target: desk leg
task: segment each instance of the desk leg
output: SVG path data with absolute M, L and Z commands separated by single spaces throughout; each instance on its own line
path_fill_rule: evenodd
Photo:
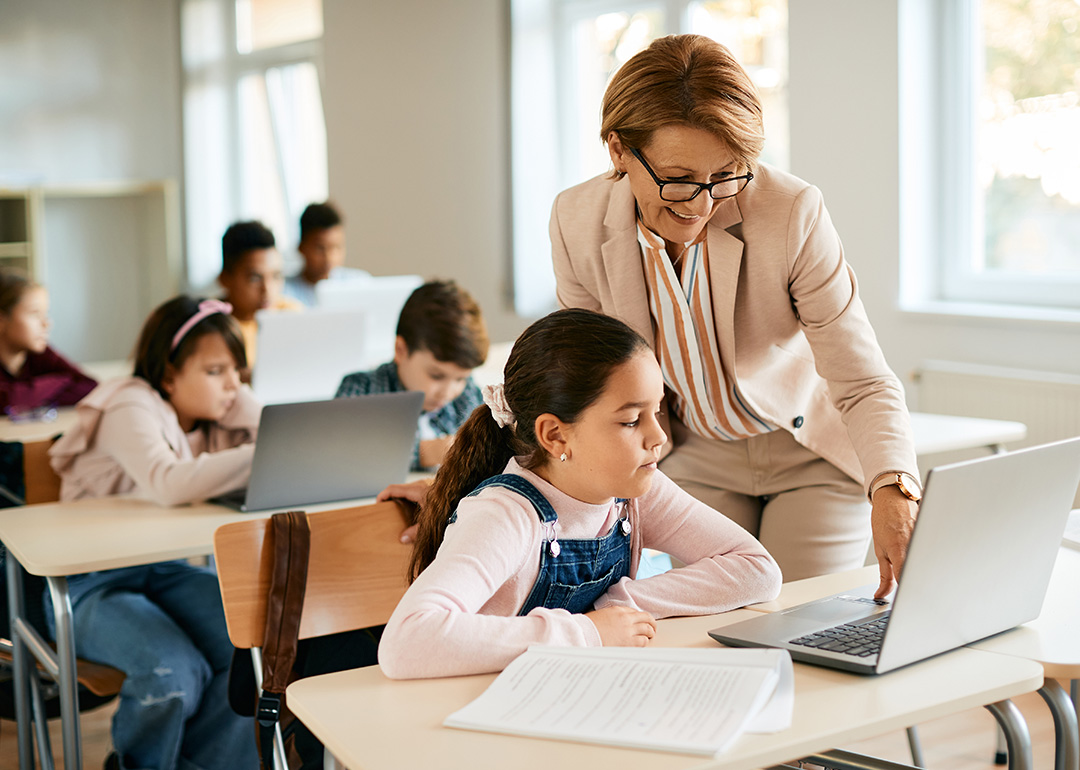
M 1071 701 L 1059 683 L 1053 679 L 1047 679 L 1039 692 L 1049 708 L 1053 717 L 1055 729 L 1055 770 L 1078 770 L 1080 766 L 1080 735 L 1078 731 L 1077 716 Z
M 1005 734 L 1008 750 L 1009 770 L 1032 770 L 1033 766 L 1031 738 L 1026 723 L 1020 713 L 1011 700 L 1006 700 L 984 706 L 995 718 Z
M 22 568 L 12 554 L 8 551 L 6 558 L 7 585 L 13 661 L 13 681 L 18 743 L 19 764 L 20 770 L 32 770 L 35 766 L 33 752 L 29 690 L 29 668 L 30 663 L 25 643 L 16 631 L 25 611 L 24 606 Z
M 56 577 L 47 577 L 47 582 L 54 610 L 59 676 L 64 756 L 65 770 L 82 770 L 81 736 L 79 719 L 76 665 L 72 611 L 66 577 Z
M 323 770 L 345 770 L 344 767 L 329 750 L 324 748 Z

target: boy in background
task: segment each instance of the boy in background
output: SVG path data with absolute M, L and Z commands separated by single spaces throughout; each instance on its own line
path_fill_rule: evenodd
M 412 470 L 419 470 L 439 465 L 450 446 L 457 430 L 482 401 L 481 392 L 471 378 L 472 371 L 483 364 L 488 353 L 489 339 L 479 306 L 470 295 L 451 281 L 433 281 L 420 286 L 409 297 L 400 314 L 396 332 L 394 359 L 372 371 L 349 374 L 342 381 L 336 394 L 338 398 L 409 390 L 424 392 L 424 402 L 413 455 Z
M 316 285 L 323 280 L 337 281 L 368 277 L 370 274 L 366 271 L 344 266 L 345 254 L 345 235 L 343 221 L 339 211 L 329 202 L 309 204 L 300 217 L 300 241 L 298 249 L 304 263 L 300 272 L 286 280 L 284 291 L 285 295 L 307 306 L 317 305 Z
M 276 247 L 274 234 L 259 221 L 236 222 L 227 229 L 222 239 L 223 263 L 218 280 L 224 291 L 223 299 L 232 305 L 232 314 L 239 324 L 243 335 L 249 370 L 248 377 L 256 359 L 257 331 L 256 311 L 264 309 L 283 310 L 295 310 L 301 307 L 300 303 L 283 296 L 284 279 L 282 258 Z

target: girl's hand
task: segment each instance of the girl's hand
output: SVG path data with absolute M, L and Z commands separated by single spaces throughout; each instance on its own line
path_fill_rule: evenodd
M 611 606 L 584 614 L 591 620 L 598 630 L 603 646 L 623 646 L 642 647 L 647 646 L 655 635 L 656 623 L 650 614 L 623 606 Z

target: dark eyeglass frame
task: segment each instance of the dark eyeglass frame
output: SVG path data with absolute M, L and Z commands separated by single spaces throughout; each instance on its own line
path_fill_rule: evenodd
M 723 200 L 734 197 L 743 191 L 754 177 L 753 173 L 749 171 L 743 175 L 729 177 L 710 183 L 684 182 L 664 181 L 653 171 L 639 150 L 631 147 L 630 151 L 646 170 L 658 186 L 660 198 L 668 202 L 686 202 L 694 199 L 704 190 L 708 191 L 710 197 L 714 200 Z M 664 196 L 664 188 L 670 185 L 695 186 L 698 190 L 689 197 L 673 199 Z M 718 196 L 713 194 L 713 190 L 716 185 L 732 183 L 741 180 L 746 181 L 734 194 Z

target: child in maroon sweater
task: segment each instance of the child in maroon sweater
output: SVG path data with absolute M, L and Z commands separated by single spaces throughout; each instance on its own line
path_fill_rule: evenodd
M 10 269 L 0 269 L 0 409 L 7 413 L 49 406 L 71 406 L 95 388 L 96 382 L 48 347 L 48 296 L 45 288 L 33 282 L 20 272 Z

